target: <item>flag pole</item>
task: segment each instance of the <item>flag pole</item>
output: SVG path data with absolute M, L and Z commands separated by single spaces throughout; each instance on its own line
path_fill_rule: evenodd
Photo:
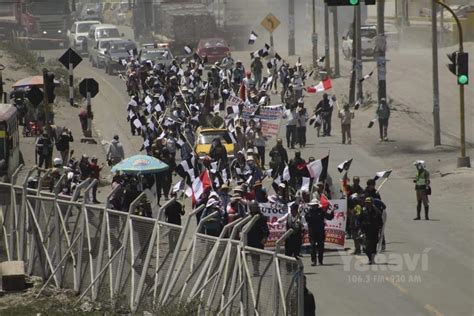
M 178 86 L 179 91 L 183 99 L 183 102 L 185 106 L 188 111 L 189 114 L 192 115 L 190 110 L 187 104 L 186 99 L 183 93 L 182 92 L 181 87 Z
M 348 176 L 348 172 L 346 169 L 346 173 L 345 171 L 343 178 L 341 180 L 341 187 L 342 191 L 347 198 L 348 191 L 347 193 L 346 188 L 343 181 L 347 180 L 348 182 L 349 178 Z
M 187 184 L 187 180 L 188 176 L 187 174 L 183 180 L 184 182 L 184 186 L 181 199 L 181 202 L 184 208 L 184 203 L 186 195 L 185 192 L 185 188 Z
M 377 188 L 376 192 L 378 193 L 381 189 L 383 185 L 387 182 L 388 178 L 389 177 L 385 178 L 383 182 L 380 184 L 379 188 Z
M 326 176 L 323 183 L 323 193 L 326 197 L 327 199 L 327 197 L 324 193 L 326 190 L 327 173 L 327 170 L 326 171 Z M 328 168 L 326 168 L 329 169 L 329 161 L 330 153 L 330 149 L 328 149 Z

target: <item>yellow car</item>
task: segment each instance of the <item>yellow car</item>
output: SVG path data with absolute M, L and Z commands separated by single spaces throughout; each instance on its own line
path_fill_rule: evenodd
M 212 143 L 215 138 L 219 138 L 226 149 L 228 157 L 230 158 L 234 156 L 234 145 L 227 136 L 228 131 L 225 129 L 207 128 L 202 129 L 198 129 L 197 133 L 196 144 L 195 150 L 199 156 L 200 159 L 207 155 L 209 155 Z

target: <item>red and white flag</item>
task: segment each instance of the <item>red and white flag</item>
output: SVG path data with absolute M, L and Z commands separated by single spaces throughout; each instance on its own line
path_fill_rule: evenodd
M 331 89 L 332 87 L 332 83 L 330 78 L 329 78 L 325 80 L 324 80 L 317 84 L 317 85 L 306 88 L 306 91 L 309 93 L 317 93 L 326 91 Z
M 324 208 L 322 209 L 327 210 L 332 203 L 329 201 L 325 195 L 326 194 L 322 194 L 320 198 L 320 201 L 319 201 L 321 208 Z
M 206 168 L 206 170 L 202 172 L 200 176 L 195 178 L 195 179 L 192 183 L 192 204 L 195 205 L 196 201 L 199 200 L 204 193 L 212 188 L 212 182 L 210 178 L 208 170 Z

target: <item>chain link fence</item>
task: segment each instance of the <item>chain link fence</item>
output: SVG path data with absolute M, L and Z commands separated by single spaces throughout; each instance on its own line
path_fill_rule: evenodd
M 93 300 L 110 303 L 117 308 L 131 312 L 158 311 L 161 306 L 194 304 L 201 315 L 224 315 L 245 314 L 274 315 L 303 315 L 303 264 L 295 259 L 275 252 L 246 246 L 246 233 L 258 218 L 248 216 L 225 226 L 220 236 L 214 237 L 200 233 L 203 223 L 216 214 L 211 214 L 200 222 L 195 230 L 189 228 L 194 216 L 202 207 L 192 210 L 181 227 L 160 220 L 167 203 L 158 212 L 158 219 L 133 215 L 146 194 L 142 193 L 131 205 L 128 212 L 116 211 L 103 206 L 89 204 L 87 197 L 96 180 L 87 180 L 78 185 L 72 196 L 66 197 L 59 195 L 56 187 L 51 192 L 27 188 L 26 179 L 21 183 L 0 183 L 0 192 L 10 198 L 0 201 L 1 236 L 0 249 L 5 249 L 7 260 L 23 260 L 28 274 L 43 277 L 44 283 L 38 297 L 47 286 L 73 289 L 79 294 L 78 303 L 87 295 Z M 121 188 L 117 188 L 109 194 L 107 201 Z M 40 189 L 41 183 L 45 174 L 37 181 Z M 276 244 L 284 242 L 285 235 Z

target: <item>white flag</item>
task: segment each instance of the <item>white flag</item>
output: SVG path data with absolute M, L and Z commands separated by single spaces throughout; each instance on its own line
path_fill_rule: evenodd
M 133 123 L 134 125 L 137 129 L 142 127 L 142 123 L 141 122 L 138 118 L 134 120 Z

